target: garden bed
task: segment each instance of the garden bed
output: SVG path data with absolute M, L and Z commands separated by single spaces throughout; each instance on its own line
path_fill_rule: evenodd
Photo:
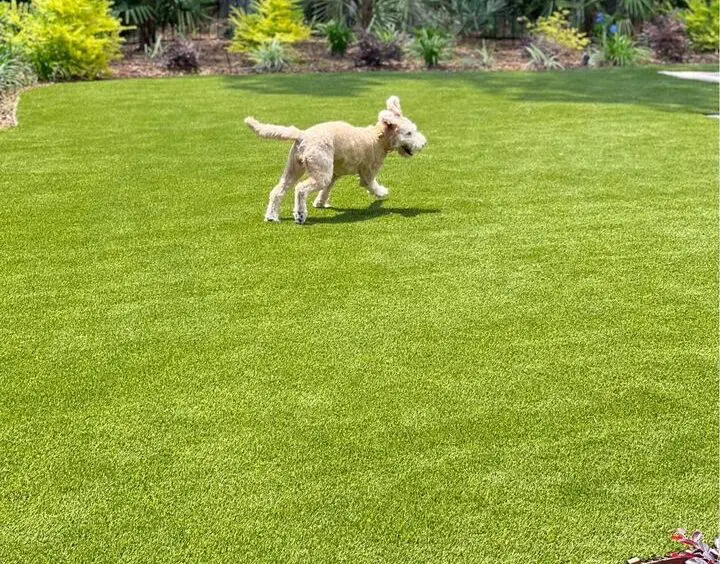
M 486 44 L 492 56 L 492 63 L 484 65 L 481 57 L 482 39 L 470 38 L 456 43 L 452 51 L 452 56 L 441 64 L 437 69 L 449 71 L 470 70 L 516 71 L 525 69 L 528 60 L 522 40 L 488 40 Z M 359 67 L 354 63 L 355 46 L 349 49 L 347 56 L 341 58 L 329 56 L 326 43 L 323 39 L 313 38 L 294 45 L 294 61 L 284 72 L 294 73 L 315 72 L 343 72 L 377 70 L 369 67 Z M 253 64 L 246 56 L 226 52 L 230 41 L 212 36 L 199 36 L 192 39 L 199 51 L 200 75 L 230 74 L 235 75 L 254 74 Z M 178 74 L 163 67 L 161 58 L 150 58 L 134 44 L 125 44 L 123 59 L 111 64 L 111 77 L 119 78 L 173 76 Z M 424 64 L 419 58 L 408 56 L 401 62 L 387 65 L 382 69 L 400 71 L 415 71 L 425 69 Z M 718 63 L 717 54 L 692 54 L 687 63 Z M 582 53 L 574 57 L 563 57 L 560 61 L 565 69 L 582 67 Z M 651 60 L 651 64 L 663 64 L 658 60 Z
M 12 127 L 16 124 L 16 109 L 19 97 L 19 92 L 9 92 L 11 93 L 0 94 L 0 129 Z

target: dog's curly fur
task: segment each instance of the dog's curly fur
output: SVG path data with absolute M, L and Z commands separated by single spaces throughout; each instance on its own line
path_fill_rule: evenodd
M 376 177 L 388 153 L 395 151 L 406 158 L 414 155 L 426 145 L 426 140 L 413 122 L 403 116 L 398 96 L 391 96 L 386 103 L 387 109 L 380 111 L 376 124 L 365 128 L 355 127 L 343 122 L 328 122 L 319 124 L 303 130 L 293 127 L 263 124 L 251 117 L 245 118 L 245 123 L 258 135 L 263 138 L 294 141 L 283 173 L 278 183 L 271 192 L 265 217 L 266 221 L 278 222 L 282 198 L 288 189 L 295 185 L 294 216 L 296 223 L 303 224 L 307 217 L 307 197 L 311 192 L 320 191 L 313 204 L 317 208 L 330 208 L 329 197 L 334 181 L 343 176 L 357 174 L 363 187 L 376 198 L 383 199 L 389 195 L 388 189 L 378 183 Z M 299 182 L 306 171 L 309 178 Z

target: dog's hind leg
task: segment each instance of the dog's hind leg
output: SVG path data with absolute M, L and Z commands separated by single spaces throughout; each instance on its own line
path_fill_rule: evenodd
M 313 203 L 313 207 L 318 208 L 330 208 L 331 206 L 329 202 L 329 196 L 333 186 L 337 178 L 333 178 L 328 186 L 321 190 Z
M 295 222 L 299 224 L 303 224 L 307 217 L 307 197 L 312 193 L 319 190 L 323 191 L 331 187 L 333 179 L 333 168 L 332 153 L 328 153 L 324 151 L 319 151 L 305 158 L 305 164 L 308 174 L 308 178 L 298 184 L 295 189 L 295 199 L 294 214 Z
M 303 168 L 297 156 L 297 146 L 293 145 L 288 158 L 285 169 L 280 179 L 277 184 L 270 193 L 269 200 L 265 216 L 265 220 L 271 222 L 280 222 L 280 208 L 282 200 L 287 190 L 295 185 L 301 177 L 303 173 Z

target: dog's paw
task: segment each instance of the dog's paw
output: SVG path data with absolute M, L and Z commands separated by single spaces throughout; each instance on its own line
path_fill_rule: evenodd
M 379 200 L 383 200 L 388 198 L 389 196 L 389 190 L 383 186 L 380 186 L 375 189 L 374 196 Z
M 316 201 L 313 203 L 313 207 L 317 209 L 327 209 L 331 208 L 331 204 L 328 202 L 320 202 Z
M 307 215 L 301 212 L 296 212 L 293 214 L 295 221 L 295 223 L 301 225 L 305 223 Z
M 280 223 L 280 219 L 278 217 L 274 217 L 266 216 L 265 218 L 265 222 L 272 223 Z

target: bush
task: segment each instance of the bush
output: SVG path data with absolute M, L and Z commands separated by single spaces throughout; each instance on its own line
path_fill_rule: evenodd
M 536 45 L 540 43 L 549 44 L 556 47 L 560 50 L 581 51 L 589 45 L 590 41 L 585 34 L 580 32 L 571 26 L 568 20 L 569 14 L 568 10 L 557 11 L 547 17 L 541 17 L 533 24 L 528 24 L 528 31 L 533 38 Z
M 418 31 L 414 41 L 411 45 L 411 50 L 423 58 L 427 67 L 431 68 L 438 65 L 440 59 L 445 57 L 449 50 L 450 41 L 444 34 L 436 30 L 424 28 Z
M 252 7 L 253 13 L 244 13 L 234 8 L 229 20 L 234 26 L 234 35 L 229 50 L 235 52 L 249 52 L 275 39 L 280 43 L 292 43 L 306 39 L 310 36 L 310 29 L 303 24 L 303 14 L 297 0 L 253 0 Z
M 711 0 L 708 2 L 705 0 L 687 0 L 688 9 L 679 13 L 686 26 L 688 35 L 695 49 L 699 51 L 714 51 L 718 50 L 720 39 L 720 0 Z
M 642 48 L 637 46 L 629 36 L 618 33 L 614 33 L 604 37 L 600 49 L 594 52 L 590 58 L 590 66 L 630 66 L 647 58 L 647 52 Z
M 6 44 L 0 44 L 0 97 L 4 94 L 32 84 L 37 80 L 31 63 L 23 58 L 19 53 L 15 52 Z
M 321 30 L 328 42 L 331 55 L 342 57 L 344 56 L 351 41 L 352 41 L 353 35 L 351 31 L 344 22 L 338 22 L 331 20 L 322 26 Z
M 168 70 L 188 73 L 196 73 L 199 69 L 199 54 L 197 49 L 191 41 L 181 39 L 172 43 L 164 52 L 164 65 Z
M 250 56 L 255 64 L 254 69 L 259 72 L 280 72 L 289 62 L 289 58 L 283 45 L 276 38 L 250 51 Z
M 29 12 L 27 4 L 18 4 L 14 0 L 11 2 L 0 2 L 0 46 L 9 46 L 14 43 L 16 43 L 16 39 L 20 31 L 20 27 L 22 20 Z
M 109 62 L 120 57 L 120 39 L 121 24 L 110 14 L 110 3 L 106 0 L 34 0 L 31 11 L 22 17 L 16 41 L 33 65 L 38 76 L 44 80 L 67 79 L 75 78 L 90 79 L 109 73 Z
M 688 41 L 684 24 L 673 13 L 660 16 L 658 16 L 652 22 L 646 22 L 643 26 L 643 32 L 642 36 L 658 58 L 665 60 L 677 62 L 683 61 L 688 45 Z
M 370 33 L 364 32 L 360 35 L 357 46 L 358 50 L 355 60 L 356 64 L 373 67 L 378 67 L 391 61 L 401 61 L 403 56 L 402 39 L 396 34 L 392 34 L 392 37 L 387 37 L 382 40 Z

